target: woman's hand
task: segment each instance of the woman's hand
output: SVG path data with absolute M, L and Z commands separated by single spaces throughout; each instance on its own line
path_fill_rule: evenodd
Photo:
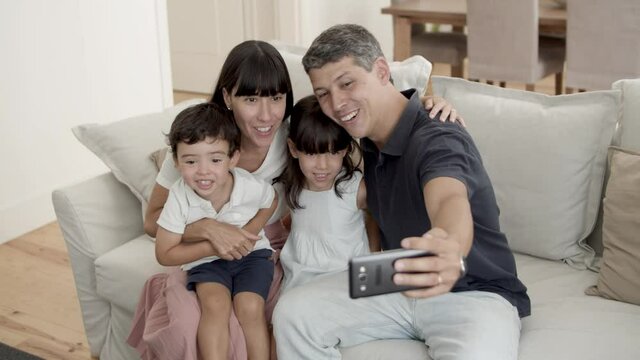
M 441 121 L 457 122 L 464 127 L 466 127 L 464 120 L 457 112 L 455 108 L 448 102 L 443 98 L 438 96 L 433 95 L 425 96 L 420 98 L 425 107 L 425 109 L 430 110 L 429 117 L 433 119 L 441 111 L 440 120 Z
M 209 241 L 215 252 L 215 255 L 226 260 L 230 260 L 239 259 L 246 255 L 253 249 L 255 244 L 261 237 L 233 225 L 207 218 L 205 218 L 191 224 L 185 229 L 184 239 L 188 233 L 196 236 L 188 237 L 196 240 L 197 238 Z

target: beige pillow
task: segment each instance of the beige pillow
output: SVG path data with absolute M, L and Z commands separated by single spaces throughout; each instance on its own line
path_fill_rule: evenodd
M 157 150 L 150 154 L 150 158 L 153 163 L 158 171 L 160 170 L 167 154 L 170 153 L 169 149 L 168 147 L 164 147 L 162 148 Z
M 603 239 L 604 251 L 600 274 L 596 285 L 589 288 L 586 293 L 590 295 L 597 295 L 609 299 L 617 300 L 640 305 L 640 153 L 613 147 L 610 151 L 611 167 L 610 175 L 606 190 L 603 208 Z
M 166 145 L 165 135 L 169 130 L 176 115 L 185 108 L 203 102 L 202 98 L 182 102 L 161 112 L 141 115 L 106 124 L 85 124 L 74 127 L 72 130 L 77 139 L 100 158 L 110 169 L 118 180 L 127 186 L 137 198 L 141 201 L 144 213 L 148 199 L 154 186 L 158 171 L 156 166 L 148 160 L 149 153 Z
M 611 144 L 620 109 L 620 90 L 596 91 L 568 95 L 554 96 L 487 85 L 455 78 L 433 76 L 432 81 L 434 94 L 443 96 L 464 116 L 468 130 L 477 146 L 493 185 L 500 210 L 500 225 L 513 251 L 553 260 L 562 260 L 582 266 L 590 265 L 593 252 L 584 242 L 594 228 L 602 195 L 608 148 Z

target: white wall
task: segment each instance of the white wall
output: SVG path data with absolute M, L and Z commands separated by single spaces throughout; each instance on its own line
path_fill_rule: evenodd
M 106 171 L 106 167 L 74 138 L 70 130 L 74 126 L 86 122 L 105 123 L 138 114 L 160 110 L 173 104 L 169 61 L 166 4 L 164 0 L 55 0 L 0 1 L 0 162 L 3 166 L 0 181 L 0 244 L 55 219 L 51 202 L 51 193 L 54 189 L 72 184 Z
M 378 40 L 386 57 L 392 60 L 393 56 L 393 36 L 392 19 L 390 15 L 383 15 L 380 8 L 390 6 L 391 0 L 277 0 L 279 16 L 279 39 L 286 42 L 307 47 L 324 30 L 333 25 L 344 23 L 354 23 L 366 27 Z

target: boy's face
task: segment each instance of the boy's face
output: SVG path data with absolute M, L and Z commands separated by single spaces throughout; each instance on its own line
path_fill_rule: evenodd
M 177 147 L 176 162 L 178 168 L 186 184 L 194 190 L 197 194 L 206 199 L 212 200 L 218 196 L 226 196 L 231 189 L 233 184 L 230 171 L 237 163 L 239 155 L 237 151 L 230 158 L 229 153 L 229 143 L 224 140 L 220 140 L 207 137 L 204 141 L 200 141 L 194 144 L 178 143 Z
M 352 57 L 345 57 L 338 61 L 326 64 L 320 68 L 309 70 L 309 76 L 316 96 L 324 113 L 347 130 L 352 137 L 360 138 L 369 136 L 375 127 L 378 102 L 377 98 L 380 94 L 379 89 L 384 83 L 380 69 L 379 59 L 374 64 L 370 72 L 355 63 Z

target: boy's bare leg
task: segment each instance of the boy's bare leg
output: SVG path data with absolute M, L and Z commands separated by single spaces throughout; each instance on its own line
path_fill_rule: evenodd
M 249 360 L 268 360 L 270 356 L 270 338 L 267 326 L 264 310 L 264 300 L 260 295 L 250 292 L 241 292 L 236 294 L 233 301 L 234 310 L 245 335 L 248 357 Z
M 198 328 L 197 339 L 198 347 L 202 360 L 217 359 L 227 359 L 228 355 L 229 339 L 229 320 L 231 309 L 231 296 L 229 291 L 224 285 L 217 283 L 199 283 L 195 286 L 201 309 L 201 317 Z

